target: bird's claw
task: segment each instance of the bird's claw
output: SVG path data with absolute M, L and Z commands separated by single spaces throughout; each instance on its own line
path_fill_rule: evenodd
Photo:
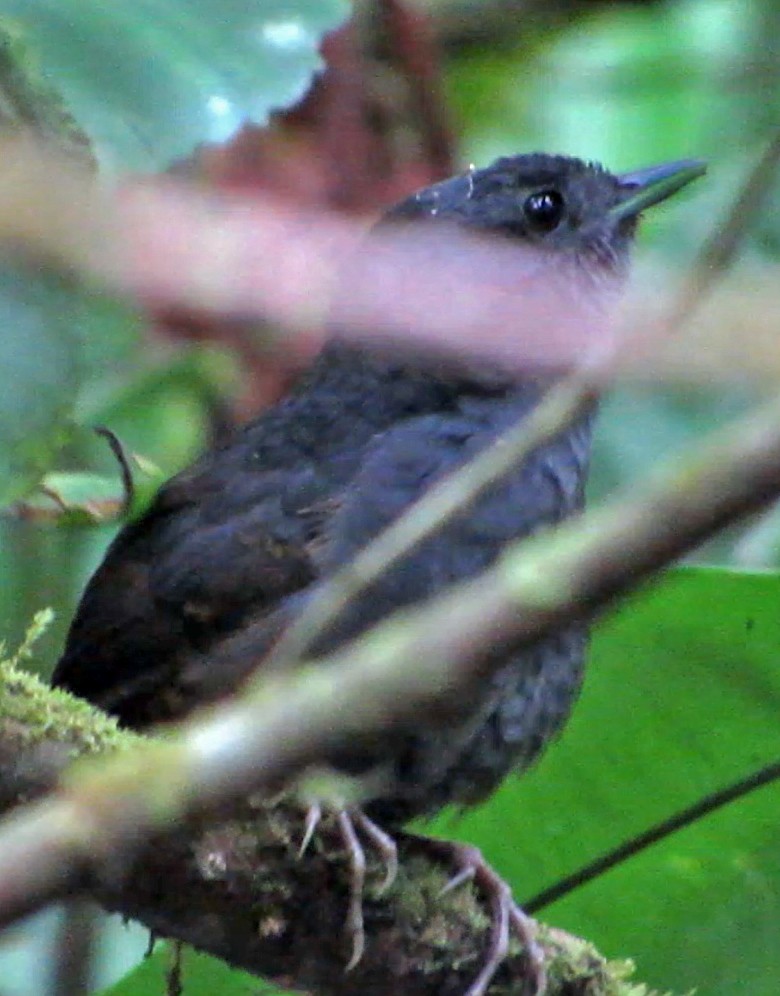
M 348 856 L 350 868 L 350 889 L 348 910 L 345 925 L 352 944 L 352 951 L 344 971 L 350 971 L 361 961 L 365 948 L 365 933 L 363 909 L 366 869 L 366 859 L 365 850 L 360 840 L 359 830 L 368 840 L 384 861 L 385 875 L 378 892 L 383 894 L 393 883 L 398 873 L 398 856 L 396 843 L 392 837 L 383 830 L 359 809 L 342 809 L 337 812 L 337 824 L 342 844 Z M 318 803 L 314 803 L 307 808 L 304 833 L 299 850 L 299 857 L 305 853 L 322 819 L 322 810 Z
M 361 960 L 365 946 L 365 934 L 363 912 L 363 895 L 364 891 L 366 862 L 364 849 L 361 844 L 352 819 L 347 810 L 338 813 L 338 824 L 345 848 L 349 856 L 351 877 L 349 903 L 346 926 L 352 941 L 352 953 L 344 971 L 351 971 Z
M 435 841 L 428 838 L 417 838 L 429 845 L 446 858 L 455 862 L 458 870 L 441 891 L 444 895 L 470 881 L 474 883 L 491 905 L 491 921 L 488 946 L 480 971 L 463 996 L 484 996 L 495 974 L 508 955 L 510 928 L 521 942 L 530 968 L 529 974 L 533 982 L 533 996 L 543 996 L 547 988 L 547 979 L 544 953 L 538 941 L 535 921 L 514 902 L 510 887 L 490 866 L 476 847 L 455 842 Z
M 304 832 L 298 852 L 298 857 L 302 858 L 307 851 L 316 830 L 321 820 L 322 814 L 321 806 L 317 803 L 311 803 L 306 810 L 305 819 Z
M 491 920 L 487 950 L 479 973 L 465 992 L 463 996 L 484 996 L 497 971 L 507 956 L 511 930 L 521 942 L 530 967 L 529 975 L 533 982 L 533 996 L 544 996 L 547 986 L 544 953 L 537 939 L 535 922 L 514 902 L 510 887 L 490 866 L 477 848 L 455 842 L 439 841 L 423 837 L 413 838 L 456 866 L 457 871 L 442 889 L 444 895 L 471 881 L 491 904 Z M 343 847 L 347 854 L 350 868 L 349 903 L 345 926 L 352 943 L 352 951 L 344 971 L 350 971 L 361 961 L 365 948 L 365 931 L 363 910 L 366 870 L 366 853 L 360 838 L 361 833 L 381 856 L 386 869 L 379 893 L 385 892 L 395 880 L 398 869 L 398 855 L 396 841 L 360 810 L 351 808 L 336 811 L 336 822 Z M 322 809 L 316 802 L 307 809 L 303 839 L 299 851 L 301 856 L 305 853 L 322 819 Z
M 394 838 L 384 831 L 361 811 L 357 810 L 353 816 L 363 834 L 369 839 L 377 852 L 381 857 L 385 866 L 385 876 L 378 890 L 379 895 L 383 894 L 393 885 L 398 873 L 398 849 Z

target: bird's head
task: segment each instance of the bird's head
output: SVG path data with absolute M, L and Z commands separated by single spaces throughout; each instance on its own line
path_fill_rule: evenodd
M 641 212 L 675 193 L 705 172 L 704 163 L 690 159 L 623 174 L 612 174 L 599 165 L 561 155 L 531 154 L 503 158 L 483 169 L 475 169 L 420 190 L 390 210 L 372 232 L 372 252 L 356 252 L 333 310 L 336 327 L 372 328 L 372 350 L 386 335 L 395 356 L 404 351 L 435 355 L 443 344 L 447 361 L 489 381 L 515 376 L 516 368 L 565 370 L 613 349 L 614 316 L 628 267 L 629 251 Z M 360 296 L 360 287 L 370 287 L 370 308 L 364 308 L 369 295 Z
M 666 199 L 705 171 L 703 162 L 692 160 L 669 163 L 622 175 L 612 174 L 598 164 L 560 155 L 530 154 L 501 158 L 485 169 L 474 169 L 420 191 L 390 211 L 385 220 L 392 222 L 434 219 L 501 235 L 614 272 L 623 271 L 641 211 Z

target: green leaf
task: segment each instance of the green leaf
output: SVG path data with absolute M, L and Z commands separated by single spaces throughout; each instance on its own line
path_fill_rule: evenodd
M 138 0 L 120 5 L 99 0 L 0 0 L 0 28 L 23 44 L 32 67 L 39 65 L 46 78 L 58 88 L 80 125 L 95 143 L 99 157 L 133 169 L 162 168 L 204 141 L 222 141 L 231 136 L 244 120 L 265 123 L 271 110 L 287 106 L 303 95 L 314 72 L 322 66 L 317 49 L 323 33 L 335 27 L 349 10 L 343 0 L 238 0 Z
M 671 572 L 658 585 L 633 598 L 595 633 L 584 694 L 563 737 L 531 773 L 509 781 L 487 805 L 464 816 L 456 833 L 477 843 L 512 884 L 520 901 L 652 824 L 780 756 L 780 577 L 773 573 L 746 573 L 712 568 L 683 568 Z M 543 919 L 589 938 L 609 957 L 632 957 L 638 962 L 637 977 L 657 988 L 684 992 L 694 987 L 700 996 L 737 992 L 758 996 L 775 996 L 780 975 L 780 949 L 775 940 L 780 916 L 780 849 L 776 846 L 780 809 L 780 787 L 773 784 L 664 841 L 542 912 Z M 438 822 L 439 832 L 453 834 L 452 818 Z
M 183 990 L 186 996 L 214 996 L 215 992 L 222 996 L 261 996 L 265 993 L 279 993 L 280 991 L 254 976 L 238 970 L 229 968 L 225 963 L 185 947 L 183 952 L 182 971 Z M 172 962 L 172 951 L 167 945 L 158 945 L 151 956 L 119 982 L 103 990 L 98 996 L 161 996 L 165 991 L 165 978 Z
M 61 94 L 43 73 L 19 34 L 3 19 L 0 7 L 0 122 L 3 128 L 25 127 L 54 140 L 71 154 L 93 167 L 94 161 L 88 137 L 78 126 Z
M 467 154 L 480 165 L 497 155 L 535 149 L 593 157 L 615 169 L 629 169 L 672 158 L 709 155 L 720 165 L 729 152 L 744 155 L 746 142 L 756 138 L 756 124 L 766 111 L 751 89 L 719 85 L 725 74 L 749 71 L 755 58 L 754 39 L 761 38 L 763 13 L 759 2 L 741 5 L 705 0 L 688 0 L 684 3 L 600 5 L 590 16 L 573 17 L 563 32 L 555 18 L 528 24 L 529 31 L 518 32 L 516 45 L 476 52 L 472 47 L 449 67 L 449 79 L 457 120 L 462 123 Z M 690 246 L 687 230 L 665 240 L 665 249 L 672 254 L 678 244 Z M 664 224 L 663 212 L 647 219 L 651 227 Z M 694 198 L 704 195 L 703 185 L 691 193 Z M 700 221 L 709 226 L 711 215 Z
M 21 497 L 39 481 L 68 437 L 70 415 L 78 382 L 80 347 L 77 335 L 82 302 L 66 288 L 23 271 L 6 268 L 0 270 L 0 369 L 3 382 L 0 394 L 0 504 L 6 504 Z
M 87 472 L 53 472 L 45 475 L 38 488 L 22 505 L 23 514 L 28 518 L 39 521 L 55 522 L 59 525 L 90 524 L 116 520 L 122 513 L 125 499 L 118 471 L 113 477 Z

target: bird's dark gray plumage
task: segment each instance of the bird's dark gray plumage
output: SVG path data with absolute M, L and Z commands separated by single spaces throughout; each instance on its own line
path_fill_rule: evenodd
M 284 400 L 165 485 L 144 517 L 122 529 L 85 591 L 53 682 L 93 701 L 135 728 L 179 716 L 200 702 L 229 693 L 245 676 L 241 668 L 271 646 L 323 580 L 344 564 L 442 476 L 464 464 L 536 405 L 545 388 L 540 380 L 454 365 L 446 372 L 428 359 L 333 339 L 296 389 Z M 342 763 L 352 771 L 382 770 L 368 814 L 394 824 L 453 802 L 465 805 L 488 794 L 509 770 L 527 766 L 563 725 L 580 686 L 586 638 L 583 627 L 573 624 L 531 649 L 505 653 L 490 684 L 456 723 L 443 728 L 422 726 L 393 740 L 356 745 Z M 552 268 L 564 259 L 586 273 L 609 279 L 589 281 L 592 295 L 623 277 L 640 205 L 623 212 L 619 205 L 679 167 L 623 178 L 568 156 L 514 156 L 425 189 L 389 212 L 386 224 L 455 223 L 539 249 Z M 581 509 L 591 441 L 592 412 L 571 425 L 362 594 L 315 648 L 325 652 L 395 609 L 414 604 L 487 567 L 507 543 L 556 523 Z

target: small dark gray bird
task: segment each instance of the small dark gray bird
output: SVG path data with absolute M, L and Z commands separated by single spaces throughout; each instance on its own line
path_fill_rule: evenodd
M 327 578 L 354 556 L 438 480 L 464 464 L 534 408 L 552 380 L 508 374 L 487 364 L 446 366 L 432 357 L 333 338 L 293 393 L 162 487 L 147 513 L 121 530 L 85 590 L 52 682 L 114 714 L 127 726 L 140 728 L 180 717 L 199 705 L 230 693 L 246 678 L 247 664 L 270 650 Z M 392 864 L 392 841 L 376 824 L 391 829 L 450 803 L 468 805 L 487 796 L 509 771 L 527 768 L 564 724 L 581 685 L 586 628 L 573 624 L 530 649 L 504 651 L 492 681 L 454 724 L 419 728 L 387 741 L 353 744 L 336 762 L 351 773 L 372 774 L 373 793 L 362 810 L 338 816 L 384 846 Z M 537 282 L 564 264 L 587 275 L 583 295 L 596 295 L 623 278 L 639 212 L 664 199 L 704 171 L 698 162 L 675 163 L 621 176 L 575 158 L 535 154 L 506 158 L 425 189 L 390 211 L 383 224 L 454 224 L 526 247 L 517 265 L 538 253 Z M 591 410 L 365 590 L 313 648 L 325 653 L 390 612 L 438 593 L 446 585 L 472 576 L 489 566 L 506 544 L 564 519 L 581 509 L 591 444 Z M 485 961 L 467 996 L 483 994 L 504 955 L 507 922 L 513 923 L 533 950 L 528 924 L 499 879 L 471 853 L 460 865 L 477 876 L 493 903 L 494 921 Z M 350 910 L 354 963 L 362 951 L 361 890 L 354 888 Z

